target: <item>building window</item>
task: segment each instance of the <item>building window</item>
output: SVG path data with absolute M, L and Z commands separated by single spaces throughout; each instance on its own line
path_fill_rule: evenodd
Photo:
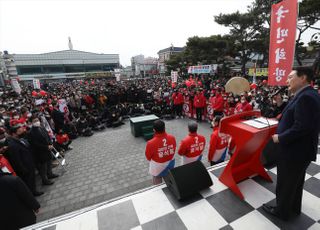
M 17 67 L 17 70 L 18 74 L 22 75 L 27 74 L 40 74 L 42 73 L 41 68 L 42 67 L 33 66 L 29 66 L 27 67 Z

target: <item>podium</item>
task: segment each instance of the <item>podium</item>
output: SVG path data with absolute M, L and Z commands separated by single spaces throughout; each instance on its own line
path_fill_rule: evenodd
M 266 121 L 266 119 L 261 117 L 261 111 L 250 111 L 223 118 L 220 123 L 219 131 L 231 135 L 236 145 L 236 149 L 220 177 L 219 180 L 233 191 L 236 195 L 242 199 L 245 198 L 236 184 L 256 174 L 258 174 L 266 180 L 272 182 L 272 180 L 264 168 L 260 160 L 261 153 L 264 147 L 276 130 L 277 126 L 276 121 L 267 119 L 272 124 L 259 122 L 254 118 L 259 118 Z

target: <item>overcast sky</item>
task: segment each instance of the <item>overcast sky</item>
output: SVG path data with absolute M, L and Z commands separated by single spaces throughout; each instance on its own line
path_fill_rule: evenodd
M 183 0 L 149 0 L 139 1 L 133 0 L 129 1 L 123 0 L 114 1 L 108 0 L 89 1 L 61 0 L 52 1 L 46 0 L 31 1 L 27 0 L 20 1 L 16 0 L 0 0 L 0 51 L 7 50 L 11 53 L 42 53 L 68 49 L 68 37 L 70 36 L 75 50 L 108 54 L 113 53 L 120 55 L 120 63 L 125 66 L 130 65 L 130 57 L 141 54 L 147 56 L 158 57 L 157 53 L 160 49 L 167 48 L 172 44 L 176 46 L 184 46 L 188 38 L 192 36 L 206 36 L 228 33 L 229 29 L 214 23 L 214 15 L 221 13 L 231 13 L 236 11 L 245 12 L 248 6 L 253 0 Z

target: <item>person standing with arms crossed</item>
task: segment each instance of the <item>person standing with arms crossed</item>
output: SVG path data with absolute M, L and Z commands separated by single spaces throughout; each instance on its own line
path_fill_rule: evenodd
M 316 160 L 319 131 L 320 131 L 320 96 L 310 85 L 313 78 L 313 73 L 311 69 L 304 67 L 298 67 L 288 75 L 287 83 L 289 92 L 295 96 L 292 99 L 284 109 L 281 116 L 276 133 L 272 137 L 273 141 L 279 145 L 280 151 L 278 158 L 277 167 L 276 206 L 271 206 L 264 203 L 263 208 L 266 212 L 283 220 L 287 220 L 291 218 L 292 214 L 299 215 L 301 211 L 302 196 L 306 170 L 311 162 Z

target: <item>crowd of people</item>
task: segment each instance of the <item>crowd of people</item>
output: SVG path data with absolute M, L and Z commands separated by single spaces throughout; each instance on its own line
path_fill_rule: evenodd
M 13 171 L 23 181 L 35 197 L 44 194 L 36 188 L 35 172 L 38 171 L 43 185 L 50 185 L 54 183 L 53 179 L 60 176 L 52 172 L 52 167 L 57 166 L 51 151 L 56 148 L 63 156 L 71 147 L 71 141 L 79 136 L 91 136 L 97 131 L 123 125 L 125 119 L 141 115 L 154 114 L 163 119 L 178 119 L 184 117 L 194 118 L 199 122 L 206 120 L 210 121 L 215 120 L 213 126 L 217 125 L 222 116 L 226 116 L 254 109 L 260 109 L 265 117 L 275 117 L 279 116 L 288 99 L 287 89 L 267 86 L 266 81 L 260 80 L 256 83 L 251 85 L 251 90 L 240 95 L 235 95 L 229 92 L 225 92 L 224 86 L 229 78 L 220 78 L 208 76 L 197 76 L 178 80 L 178 82 L 172 82 L 170 77 L 163 77 L 139 79 L 131 79 L 123 81 L 118 81 L 111 79 L 71 80 L 73 81 L 43 83 L 40 89 L 34 89 L 32 84 L 21 85 L 21 92 L 17 93 L 9 86 L 0 89 L 0 156 L 8 161 L 13 170 L 6 168 L 7 172 Z M 194 124 L 189 127 L 190 134 L 197 131 Z M 212 164 L 221 161 L 221 159 L 210 159 Z M 318 88 L 318 84 L 314 84 L 314 88 Z

